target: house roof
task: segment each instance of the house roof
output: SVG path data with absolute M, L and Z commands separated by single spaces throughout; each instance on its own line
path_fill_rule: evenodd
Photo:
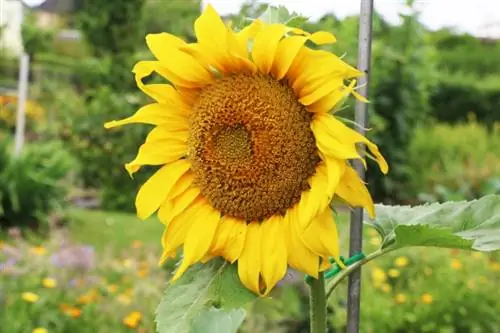
M 77 10 L 81 6 L 82 0 L 47 0 L 40 5 L 32 8 L 36 10 L 48 12 L 55 13 L 66 13 L 71 12 Z

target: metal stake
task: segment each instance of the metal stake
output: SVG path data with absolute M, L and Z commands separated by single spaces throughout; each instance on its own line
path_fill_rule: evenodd
M 358 43 L 358 69 L 366 74 L 357 83 L 361 86 L 358 92 L 367 98 L 368 92 L 368 76 L 370 68 L 371 53 L 372 35 L 373 0 L 361 0 Z M 348 284 L 347 323 L 347 333 L 359 333 L 360 309 L 361 283 L 361 272 L 359 268 L 349 276 Z M 363 209 L 357 208 L 351 213 L 350 232 L 350 254 L 351 256 L 362 251 L 363 223 Z M 357 100 L 355 108 L 355 120 L 358 125 L 357 129 L 362 135 L 367 124 L 367 104 Z M 354 165 L 359 175 L 363 179 L 365 174 L 363 165 L 359 161 L 355 161 Z

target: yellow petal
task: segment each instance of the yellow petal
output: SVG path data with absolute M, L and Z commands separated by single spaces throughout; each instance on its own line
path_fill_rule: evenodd
M 194 221 L 196 215 L 204 205 L 204 200 L 198 197 L 198 198 L 190 203 L 183 211 L 170 221 L 166 225 L 165 231 L 162 237 L 162 244 L 164 251 L 164 257 L 168 257 L 175 253 L 176 250 L 184 243 L 188 233 Z M 164 205 L 160 208 L 163 209 Z
M 167 224 L 171 222 L 175 218 L 187 210 L 190 205 L 198 200 L 200 193 L 200 188 L 190 188 L 183 193 L 173 199 L 167 199 L 163 205 L 160 208 L 158 212 L 158 217 L 162 223 Z
M 287 261 L 290 266 L 298 270 L 316 278 L 318 277 L 319 267 L 319 258 L 306 247 L 300 238 L 298 229 L 299 225 L 296 215 L 295 208 L 292 208 L 287 211 L 284 221 L 285 242 L 287 247 Z
M 287 251 L 285 242 L 284 227 L 284 221 L 282 216 L 274 216 L 261 223 L 261 267 L 262 277 L 266 287 L 263 295 L 267 295 L 281 279 L 285 276 L 287 269 Z
M 334 257 L 338 262 L 340 255 L 339 238 L 337 228 L 331 211 L 328 206 L 324 211 L 317 215 L 312 223 L 311 223 L 304 229 L 299 234 L 304 244 L 315 254 L 322 257 Z
M 256 19 L 251 23 L 240 31 L 234 34 L 239 46 L 239 54 L 243 56 L 248 56 L 249 49 L 248 45 L 250 40 L 255 38 L 258 32 L 262 29 L 264 25 L 262 21 Z
M 162 141 L 158 142 L 147 142 L 140 146 L 139 151 L 135 159 L 125 165 L 126 170 L 131 176 L 140 169 L 143 165 L 160 165 L 174 162 L 187 154 L 187 143 L 179 141 L 172 140 L 165 142 Z
M 334 117 L 328 114 L 317 114 L 313 122 L 313 126 L 315 123 L 322 124 L 318 127 L 320 127 L 327 131 L 329 136 L 336 138 L 353 146 L 357 143 L 362 143 L 366 144 L 371 153 L 374 155 L 382 172 L 385 174 L 388 172 L 388 165 L 384 158 L 381 154 L 377 146 L 370 141 L 365 137 L 359 133 L 348 127 L 340 121 Z
M 336 194 L 350 205 L 354 207 L 361 207 L 365 208 L 368 212 L 371 218 L 374 218 L 375 216 L 374 204 L 371 196 L 368 190 L 359 177 L 356 171 L 350 167 L 347 167 L 343 176 L 336 190 Z
M 177 161 L 162 167 L 141 186 L 137 195 L 135 205 L 136 203 L 137 214 L 140 219 L 146 219 L 154 213 L 164 201 L 172 188 L 172 187 L 183 174 L 190 168 L 191 164 L 186 160 L 179 160 Z
M 300 49 L 303 47 L 308 37 L 298 36 L 293 36 L 284 39 L 280 41 L 277 49 L 272 69 L 272 74 L 275 79 L 280 80 L 286 75 L 295 58 L 299 53 Z
M 159 102 L 168 102 L 172 100 L 172 96 L 176 96 L 177 92 L 171 85 L 167 84 L 153 84 L 145 85 L 142 81 L 142 79 L 150 75 L 154 72 L 163 73 L 163 70 L 160 65 L 159 61 L 140 61 L 133 67 L 133 72 L 135 75 L 135 80 L 138 87 L 145 93 L 154 99 Z
M 211 207 L 207 201 L 206 204 L 202 206 L 196 215 L 192 217 L 193 223 L 186 237 L 184 245 L 183 258 L 181 264 L 173 276 L 172 281 L 177 280 L 185 271 L 185 270 L 205 257 L 210 248 L 220 220 L 220 213 Z
M 170 105 L 156 103 L 147 105 L 141 108 L 133 115 L 127 118 L 120 120 L 116 120 L 108 122 L 104 125 L 107 128 L 111 128 L 133 123 L 140 123 L 165 126 L 169 128 L 169 131 L 185 131 L 189 129 L 189 124 L 186 116 L 171 107 Z
M 324 31 L 320 31 L 313 33 L 310 38 L 311 41 L 318 45 L 328 44 L 332 44 L 336 42 L 336 39 L 334 35 L 328 32 Z
M 221 218 L 213 244 L 211 251 L 210 250 L 212 256 L 222 256 L 230 262 L 233 263 L 239 258 L 243 250 L 245 243 L 247 229 L 247 225 L 246 221 L 227 216 Z
M 325 167 L 327 179 L 327 194 L 332 198 L 334 192 L 339 183 L 342 176 L 345 171 L 346 165 L 346 161 L 329 156 L 321 156 L 325 164 L 326 168 Z
M 325 164 L 320 164 L 317 168 L 315 173 L 310 180 L 310 190 L 303 192 L 300 200 L 296 207 L 297 207 L 297 214 L 298 222 L 301 224 L 303 228 L 312 222 L 313 218 L 328 205 L 334 193 L 328 193 L 328 179 Z
M 182 44 L 176 37 L 165 33 L 159 34 L 149 34 L 146 38 L 147 45 L 158 60 L 162 69 L 161 74 L 176 85 L 191 87 L 202 87 L 212 82 L 213 78 L 210 72 L 205 69 L 193 56 L 178 49 Z
M 253 61 L 259 69 L 261 73 L 268 74 L 272 67 L 279 42 L 283 36 L 285 32 L 285 26 L 281 24 L 273 24 L 266 26 L 261 30 L 259 31 L 254 40 L 252 52 Z
M 353 89 L 356 83 L 356 80 L 352 80 L 348 86 L 344 86 L 338 89 L 332 91 L 326 95 L 321 98 L 317 100 L 308 107 L 308 111 L 315 112 L 321 113 L 320 112 L 326 113 L 331 110 L 351 93 L 354 93 Z
M 195 173 L 190 170 L 189 170 L 185 173 L 184 173 L 174 185 L 168 196 L 168 198 L 172 199 L 178 196 L 183 193 L 193 184 L 194 180 L 194 174 Z
M 245 244 L 242 252 L 238 260 L 238 274 L 242 283 L 249 289 L 260 295 L 261 295 L 260 283 L 261 251 L 261 242 L 260 223 L 256 222 L 253 222 L 247 225 L 247 230 Z
M 320 82 L 320 85 L 314 89 L 311 93 L 307 94 L 302 92 L 301 95 L 302 97 L 298 100 L 304 105 L 309 105 L 315 102 L 334 91 L 338 91 L 344 88 L 343 80 L 339 79 L 330 79 L 325 82 L 321 82 L 319 79 L 317 82 Z M 310 84 L 314 86 L 314 83 Z

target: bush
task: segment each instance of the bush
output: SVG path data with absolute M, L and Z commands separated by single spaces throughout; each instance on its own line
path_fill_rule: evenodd
M 62 146 L 61 142 L 34 143 L 26 145 L 21 155 L 17 157 L 12 156 L 9 150 L 9 140 L 5 139 L 1 141 L 0 158 L 0 227 L 7 228 L 12 226 L 31 227 L 40 227 L 39 223 L 56 208 L 63 205 L 69 190 L 68 177 L 75 171 L 76 161 Z
M 431 103 L 434 115 L 439 121 L 455 123 L 467 120 L 468 114 L 472 112 L 476 114 L 477 120 L 487 125 L 490 125 L 497 121 L 500 121 L 500 76 L 496 75 L 478 76 L 471 74 L 461 74 L 444 74 L 440 77 L 438 86 L 431 96 Z
M 467 123 L 455 125 L 439 124 L 429 127 L 422 127 L 417 130 L 410 146 L 408 164 L 413 192 L 420 195 L 421 199 L 426 201 L 443 200 L 455 200 L 472 199 L 484 195 L 500 192 L 500 130 L 489 131 L 482 125 L 472 120 Z
M 82 166 L 81 174 L 82 184 L 85 188 L 94 188 L 100 190 L 101 196 L 101 205 L 104 209 L 130 211 L 134 210 L 134 198 L 139 186 L 148 176 L 147 172 L 142 173 L 132 180 L 129 176 L 122 165 L 134 158 L 138 147 L 144 139 L 148 131 L 147 126 L 132 126 L 127 131 L 119 130 L 106 130 L 103 126 L 105 122 L 126 117 L 132 115 L 143 102 L 133 94 L 119 94 L 104 86 L 80 96 L 69 87 L 64 88 L 57 85 L 45 85 L 45 105 L 48 112 L 53 112 L 55 120 L 50 132 L 62 139 L 66 146 L 79 161 Z

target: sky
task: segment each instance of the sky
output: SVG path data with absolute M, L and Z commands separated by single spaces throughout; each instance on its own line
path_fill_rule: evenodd
M 461 32 L 467 32 L 477 36 L 500 38 L 500 0 L 416 0 L 417 7 L 422 10 L 422 22 L 431 29 L 438 29 L 442 27 L 452 27 Z M 262 2 L 278 5 L 283 5 L 290 10 L 298 12 L 312 19 L 316 19 L 329 12 L 341 17 L 359 13 L 360 0 L 268 0 Z M 397 23 L 399 19 L 398 14 L 405 11 L 405 0 L 374 0 L 375 8 L 380 13 L 390 22 Z M 244 0 L 202 0 L 203 4 L 211 3 L 221 15 L 237 12 Z M 44 0 L 22 0 L 28 4 L 39 4 Z M 181 0 L 157 0 L 161 1 L 183 1 Z
M 422 12 L 421 21 L 429 28 L 434 30 L 444 27 L 452 27 L 461 32 L 466 32 L 483 37 L 495 37 L 500 38 L 500 0 L 415 0 L 416 5 Z M 290 10 L 295 11 L 313 19 L 319 18 L 326 13 L 333 13 L 337 16 L 342 17 L 359 13 L 359 9 L 361 0 L 268 0 L 263 2 L 278 5 L 283 5 Z M 399 19 L 398 14 L 405 11 L 405 0 L 374 0 L 376 10 L 392 23 L 398 23 Z M 237 12 L 244 0 L 203 0 L 203 4 L 211 3 L 221 15 Z

